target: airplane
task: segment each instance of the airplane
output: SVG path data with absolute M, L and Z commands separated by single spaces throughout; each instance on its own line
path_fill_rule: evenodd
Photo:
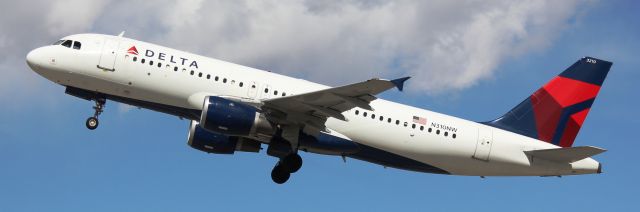
M 124 37 L 124 32 L 116 36 L 100 34 L 78 34 L 67 36 L 56 42 L 30 51 L 26 57 L 26 62 L 33 71 L 47 79 L 65 87 L 65 93 L 83 99 L 95 102 L 94 114 L 85 121 L 87 129 L 94 130 L 99 126 L 99 116 L 103 111 L 108 100 L 148 109 L 190 120 L 187 142 L 190 147 L 207 153 L 230 154 L 237 152 L 259 152 L 266 146 L 266 154 L 279 159 L 271 171 L 271 179 L 278 184 L 284 183 L 301 168 L 303 161 L 298 151 L 342 157 L 345 162 L 347 157 L 399 169 L 419 172 L 450 175 L 479 176 L 558 176 L 602 173 L 602 165 L 591 157 L 607 150 L 591 146 L 573 146 L 576 137 L 611 67 L 611 62 L 590 57 L 580 59 L 503 115 L 493 120 L 481 122 L 471 121 L 378 98 L 376 95 L 391 89 L 403 90 L 406 77 L 391 80 L 376 78 L 338 87 L 333 87 L 256 69 Z

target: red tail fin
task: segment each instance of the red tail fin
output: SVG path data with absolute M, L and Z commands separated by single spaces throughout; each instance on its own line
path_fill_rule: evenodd
M 513 109 L 501 117 L 486 124 L 514 132 L 564 147 L 571 147 L 598 93 L 603 82 L 613 63 L 606 61 L 587 57 L 578 61 L 538 90 Z

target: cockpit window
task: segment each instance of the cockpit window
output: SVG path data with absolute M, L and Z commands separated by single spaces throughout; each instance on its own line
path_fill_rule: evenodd
M 72 44 L 72 41 L 71 40 L 67 40 L 65 41 L 60 45 L 67 47 L 68 48 L 70 48 Z
M 79 50 L 81 47 L 81 43 L 79 41 L 75 41 L 73 44 L 73 49 L 75 49 Z
M 51 45 L 59 45 L 65 41 L 66 40 L 60 40 L 58 41 L 57 41 Z

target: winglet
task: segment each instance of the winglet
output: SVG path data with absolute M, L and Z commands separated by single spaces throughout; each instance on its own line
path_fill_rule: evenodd
M 404 78 L 400 78 L 392 80 L 390 81 L 399 89 L 397 90 L 403 91 L 403 89 L 405 81 L 406 81 L 412 77 L 402 77 Z

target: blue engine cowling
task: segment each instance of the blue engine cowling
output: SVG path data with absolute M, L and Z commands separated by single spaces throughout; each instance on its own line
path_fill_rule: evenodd
M 256 108 L 249 105 L 215 96 L 209 96 L 205 98 L 202 111 L 200 123 L 203 128 L 208 130 L 226 135 L 239 136 L 252 136 L 252 134 L 264 134 L 269 136 L 275 132 L 274 127 L 258 112 Z
M 233 138 L 225 135 L 212 132 L 206 130 L 202 128 L 199 124 L 192 122 L 189 131 L 188 141 L 188 145 L 196 149 L 206 152 L 210 153 L 225 154 L 233 154 L 236 148 L 238 139 L 237 137 Z
M 192 121 L 189 128 L 188 141 L 188 145 L 194 148 L 208 153 L 225 154 L 232 154 L 236 151 L 255 152 L 259 152 L 261 143 L 254 140 L 232 136 L 225 135 L 209 131 L 201 127 L 196 121 Z

